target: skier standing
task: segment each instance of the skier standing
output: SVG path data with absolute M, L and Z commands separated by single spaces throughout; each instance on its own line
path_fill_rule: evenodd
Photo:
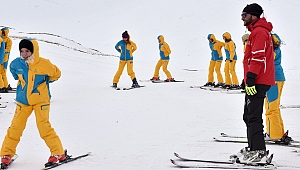
M 265 17 L 261 18 L 260 17 L 263 12 L 262 7 L 255 3 L 248 5 L 242 10 L 241 19 L 246 27 L 251 33 L 248 39 L 243 63 L 244 69 L 244 77 L 246 94 L 245 97 L 244 112 L 243 119 L 247 128 L 248 147 L 247 147 L 240 151 L 244 153 L 242 161 L 260 163 L 266 163 L 267 158 L 267 154 L 263 130 L 263 121 L 262 117 L 265 94 L 275 82 L 274 65 L 274 60 L 273 47 L 271 33 L 273 27 L 271 23 L 266 21 Z
M 160 55 L 160 59 L 157 63 L 155 69 L 153 78 L 149 80 L 159 80 L 159 71 L 162 66 L 162 68 L 163 70 L 167 77 L 168 78 L 164 81 L 171 82 L 175 80 L 173 79 L 171 74 L 168 70 L 167 68 L 170 58 L 171 51 L 169 45 L 165 42 L 164 37 L 163 35 L 159 35 L 157 39 L 158 39 L 159 45 Z
M 13 60 L 10 65 L 10 70 L 15 80 L 18 80 L 18 84 L 16 92 L 16 108 L 15 115 L 4 139 L 0 153 L 2 165 L 9 165 L 13 156 L 16 154 L 16 149 L 26 125 L 27 120 L 33 111 L 35 112 L 36 122 L 40 137 L 43 139 L 50 150 L 51 155 L 48 160 L 45 166 L 49 166 L 60 161 L 64 161 L 66 157 L 61 141 L 49 122 L 50 100 L 49 84 L 59 79 L 61 75 L 61 73 L 58 67 L 54 65 L 47 59 L 40 57 L 39 52 L 39 47 L 37 41 L 33 39 L 22 39 L 19 44 L 19 48 L 21 57 L 19 57 Z
M 4 42 L 4 50 L 5 48 L 3 62 L 1 62 L 0 67 L 0 92 L 9 92 L 6 90 L 11 90 L 11 88 L 8 83 L 6 72 L 8 64 L 8 62 L 12 45 L 12 40 L 11 40 L 8 35 L 9 31 L 10 30 L 6 27 L 5 27 L 1 29 L 1 36 Z
M 223 59 L 222 53 L 221 49 L 225 46 L 225 43 L 218 40 L 217 41 L 214 34 L 209 34 L 208 36 L 209 44 L 211 51 L 211 60 L 209 65 L 208 76 L 208 82 L 203 86 L 207 86 L 222 87 L 224 84 L 223 77 L 220 70 Z M 218 82 L 216 85 L 214 82 L 214 71 L 215 71 L 217 75 Z
M 237 59 L 236 50 L 236 46 L 231 37 L 230 33 L 226 32 L 223 34 L 223 38 L 225 42 L 225 47 L 224 47 L 226 55 L 225 66 L 224 70 L 225 74 L 225 85 L 222 87 L 229 89 L 239 89 L 239 82 L 236 73 L 235 68 L 236 70 L 236 63 Z
M 120 60 L 118 69 L 113 79 L 113 83 L 112 87 L 116 88 L 125 66 L 126 64 L 127 66 L 127 72 L 129 76 L 130 76 L 133 83 L 132 86 L 133 88 L 139 87 L 135 74 L 133 70 L 133 57 L 132 53 L 136 51 L 137 47 L 135 43 L 134 42 L 130 40 L 130 36 L 127 31 L 126 31 L 122 33 L 122 37 L 123 39 L 118 42 L 115 46 L 115 48 L 120 54 Z
M 272 34 L 273 43 L 274 51 L 275 74 L 275 78 L 276 84 L 270 88 L 267 92 L 267 96 L 265 100 L 266 120 L 266 139 L 278 140 L 284 144 L 288 144 L 290 143 L 292 139 L 288 135 L 288 130 L 285 134 L 284 130 L 284 126 L 280 110 L 280 102 L 283 86 L 284 86 L 285 78 L 282 66 L 281 65 L 281 48 L 280 50 L 281 41 L 280 37 L 276 34 Z

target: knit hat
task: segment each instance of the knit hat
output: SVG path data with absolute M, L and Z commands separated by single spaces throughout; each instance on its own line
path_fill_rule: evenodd
M 129 38 L 130 37 L 127 31 L 126 30 L 123 34 L 122 32 L 122 38 Z
M 247 5 L 243 10 L 242 12 L 246 12 L 247 13 L 258 17 L 258 19 L 263 12 L 263 10 L 261 6 L 256 3 L 253 3 L 249 5 L 248 3 Z
M 19 46 L 19 50 L 20 52 L 22 48 L 25 48 L 28 49 L 32 54 L 34 50 L 33 45 L 31 41 L 27 39 L 24 39 L 20 41 Z

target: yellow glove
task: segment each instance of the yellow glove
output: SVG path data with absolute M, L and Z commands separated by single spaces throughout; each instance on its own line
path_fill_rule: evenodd
M 245 92 L 246 90 L 247 95 L 255 95 L 257 92 L 255 86 L 256 85 L 254 85 L 250 87 L 246 86 L 245 88 Z

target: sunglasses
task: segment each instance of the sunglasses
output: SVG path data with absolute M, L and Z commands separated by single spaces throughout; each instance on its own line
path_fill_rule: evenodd
M 247 13 L 244 13 L 242 14 L 241 15 L 242 18 L 246 18 Z

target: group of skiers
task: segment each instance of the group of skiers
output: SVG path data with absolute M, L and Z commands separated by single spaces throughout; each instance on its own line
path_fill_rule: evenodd
M 127 31 L 126 31 L 122 33 L 122 40 L 121 40 L 115 45 L 115 49 L 120 53 L 120 58 L 119 67 L 113 79 L 113 83 L 112 87 L 116 88 L 125 66 L 126 64 L 127 66 L 127 72 L 130 77 L 132 81 L 132 87 L 135 88 L 139 87 L 135 74 L 133 70 L 133 52 L 136 51 L 137 47 L 135 43 L 131 40 L 130 41 L 130 36 Z M 163 35 L 159 35 L 157 39 L 158 39 L 159 46 L 160 58 L 156 65 L 153 78 L 149 79 L 152 80 L 159 80 L 159 71 L 161 67 L 167 77 L 166 81 L 170 82 L 175 81 L 171 74 L 168 70 L 167 67 L 169 62 L 171 51 L 169 45 L 165 42 L 164 37 Z
M 263 12 L 262 7 L 255 3 L 245 6 L 242 12 L 241 18 L 244 23 L 244 25 L 252 33 L 241 36 L 244 43 L 244 57 L 243 61 L 244 71 L 243 85 L 246 93 L 245 96 L 244 113 L 243 118 L 247 128 L 247 132 L 248 146 L 244 148 L 239 152 L 241 156 L 241 162 L 252 163 L 260 163 L 264 164 L 268 158 L 265 142 L 266 138 L 287 144 L 293 140 L 285 133 L 279 107 L 280 103 L 280 98 L 285 79 L 281 63 L 281 52 L 280 50 L 281 40 L 278 35 L 271 33 L 273 27 L 271 23 L 266 21 L 264 17 L 260 18 Z M 51 126 L 49 120 L 50 98 L 49 84 L 59 79 L 61 75 L 59 68 L 46 59 L 39 56 L 39 47 L 37 41 L 33 39 L 22 39 L 19 44 L 20 57 L 13 60 L 10 65 L 10 70 L 15 80 L 18 80 L 16 95 L 16 108 L 15 115 L 5 137 L 0 151 L 1 163 L 4 167 L 9 165 L 16 152 L 16 148 L 19 142 L 26 125 L 26 121 L 33 111 L 35 112 L 37 126 L 41 137 L 49 148 L 51 154 L 45 166 L 50 166 L 58 162 L 66 161 L 69 157 L 65 152 L 59 137 Z M 209 44 L 212 51 L 212 56 L 209 67 L 208 81 L 207 85 L 228 88 L 239 88 L 239 82 L 235 71 L 235 67 L 237 58 L 235 45 L 231 38 L 230 33 L 226 32 L 222 35 L 225 43 L 217 40 L 213 34 L 208 35 Z M 120 58 L 119 67 L 113 79 L 113 87 L 116 87 L 125 66 L 127 64 L 127 71 L 133 83 L 132 87 L 139 87 L 133 68 L 133 53 L 137 48 L 136 44 L 131 40 L 127 30 L 122 35 L 122 40 L 115 45 L 115 49 L 120 53 Z M 161 35 L 157 37 L 159 44 L 160 58 L 156 65 L 153 78 L 151 80 L 159 80 L 159 70 L 162 66 L 167 78 L 165 81 L 175 81 L 167 67 L 169 62 L 171 51 L 169 45 L 165 42 L 164 37 Z M 11 41 L 8 37 L 8 29 L 3 27 L 0 41 L 5 50 L 3 58 L 1 52 L 0 65 L 0 89 L 8 87 L 7 79 L 5 82 L 7 63 L 11 47 Z M 226 55 L 225 68 L 225 84 L 221 74 L 220 69 L 223 59 L 221 50 L 224 46 Z M 266 135 L 264 134 L 262 117 L 264 102 L 266 110 Z M 218 80 L 218 84 L 213 84 L 213 73 L 215 69 Z

